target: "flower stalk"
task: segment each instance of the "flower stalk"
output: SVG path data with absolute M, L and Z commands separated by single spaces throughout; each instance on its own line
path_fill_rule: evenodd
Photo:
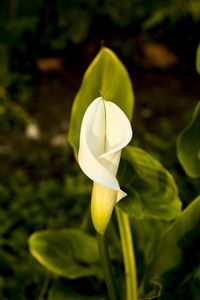
M 116 208 L 115 206 L 116 212 L 119 229 L 121 241 L 123 255 L 125 270 L 126 286 L 127 300 L 138 300 L 137 283 L 137 277 L 136 266 L 134 249 L 131 231 L 130 223 L 128 215 L 124 213 L 121 209 L 116 206 Z
M 102 235 L 98 233 L 97 232 L 97 236 L 99 251 L 100 258 L 103 270 L 105 280 L 110 300 L 119 300 L 119 298 L 117 292 L 115 281 L 113 275 L 113 273 L 110 258 L 108 249 L 105 237 L 105 235 Z
M 132 137 L 132 128 L 129 120 L 123 111 L 114 103 L 106 100 L 102 97 L 98 97 L 91 102 L 84 115 L 81 126 L 78 159 L 79 164 L 84 173 L 93 181 L 93 187 L 91 201 L 91 215 L 94 227 L 97 233 L 99 252 L 110 300 L 118 300 L 117 290 L 115 286 L 108 249 L 105 239 L 104 234 L 110 221 L 113 210 L 115 206 L 122 198 L 126 196 L 125 192 L 121 190 L 119 183 L 116 176 L 119 165 L 122 150 L 130 141 Z M 134 256 L 132 250 L 132 244 L 130 226 L 126 217 L 123 213 L 118 212 L 118 219 L 120 232 L 122 240 L 122 244 L 125 263 L 125 267 L 127 275 L 127 292 L 128 300 L 137 300 L 137 286 Z M 133 280 L 134 288 L 130 287 Z

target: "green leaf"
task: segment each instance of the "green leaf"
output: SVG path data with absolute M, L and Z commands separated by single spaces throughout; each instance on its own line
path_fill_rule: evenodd
M 197 73 L 199 73 L 200 75 L 200 43 L 199 43 L 196 54 L 196 67 Z
M 98 248 L 97 243 L 95 238 L 81 231 L 74 229 L 63 229 L 61 230 L 49 230 L 33 233 L 29 239 L 29 245 L 31 254 L 37 259 L 40 264 L 41 264 L 50 271 L 60 276 L 70 279 L 74 279 L 82 277 L 91 276 L 101 276 L 101 268 L 99 262 Z
M 79 142 L 80 129 L 82 121 L 83 116 L 87 108 L 92 101 L 96 98 L 102 95 L 105 100 L 111 101 L 115 103 L 125 112 L 129 119 L 131 119 L 133 110 L 134 98 L 133 94 L 132 85 L 129 76 L 125 67 L 122 63 L 113 52 L 109 49 L 103 47 L 88 68 L 84 75 L 82 83 L 80 88 L 75 98 L 73 105 L 70 122 L 69 129 L 68 139 L 74 150 L 75 156 L 77 157 Z
M 162 300 L 173 299 L 179 300 L 186 299 L 195 300 L 199 299 L 200 291 L 200 284 L 199 286 L 200 278 L 200 195 L 187 207 L 164 235 L 155 254 L 155 258 L 152 264 L 152 278 L 161 282 L 163 286 L 163 294 L 161 298 Z
M 127 193 L 127 196 L 119 202 L 120 208 L 129 215 L 137 217 L 137 218 L 150 217 L 168 220 L 176 218 L 179 214 L 181 210 L 181 202 L 178 197 L 178 190 L 173 178 L 171 175 L 162 165 L 146 152 L 138 148 L 128 146 L 123 151 L 123 158 L 118 173 L 120 177 L 120 182 L 122 186 Z
M 177 152 L 178 158 L 180 162 L 186 173 L 190 176 L 194 178 L 196 178 L 200 176 L 200 102 L 199 100 L 195 109 L 191 122 L 188 126 L 188 127 L 183 130 L 178 139 L 177 146 Z
M 95 296 L 88 295 L 84 295 L 77 292 L 77 288 L 76 291 L 67 285 L 67 282 L 64 282 L 64 281 L 60 279 L 56 281 L 50 290 L 48 296 L 48 300 L 105 300 L 104 298 Z

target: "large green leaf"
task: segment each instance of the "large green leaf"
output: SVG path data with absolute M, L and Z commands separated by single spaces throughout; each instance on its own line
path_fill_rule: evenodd
M 105 300 L 104 298 L 95 296 L 81 294 L 74 290 L 62 280 L 58 280 L 53 286 L 50 291 L 48 296 L 48 300 Z
M 172 176 L 162 165 L 146 152 L 138 148 L 128 146 L 123 151 L 123 158 L 118 173 L 120 177 L 120 182 L 124 188 L 128 195 L 123 199 L 119 203 L 120 208 L 129 215 L 140 218 L 145 217 L 151 217 L 168 220 L 175 218 L 178 216 L 181 210 L 181 202 L 178 197 L 178 192 L 177 187 Z
M 174 300 L 180 300 L 185 299 L 192 300 L 196 300 L 200 299 L 200 195 L 187 207 L 164 235 L 155 254 L 155 258 L 152 267 L 152 274 L 151 278 L 155 280 L 160 281 L 163 286 L 163 294 L 160 299 L 167 300 L 167 299 Z
M 196 69 L 199 74 L 200 74 L 200 43 L 199 43 L 196 54 Z
M 186 173 L 190 176 L 194 178 L 196 178 L 200 176 L 200 101 L 199 101 L 195 109 L 191 122 L 187 128 L 181 133 L 178 139 L 177 146 L 177 152 L 178 158 L 184 169 Z
M 113 52 L 109 49 L 103 47 L 97 55 L 91 64 L 88 68 L 85 74 L 80 88 L 75 98 L 73 105 L 70 122 L 69 129 L 68 139 L 74 150 L 75 156 L 77 157 L 79 142 L 80 129 L 83 116 L 87 108 L 92 101 L 96 98 L 102 95 L 104 99 L 110 101 L 114 102 L 125 112 L 129 119 L 131 119 L 133 110 L 134 98 L 133 94 L 132 85 L 129 76 L 125 67 L 122 63 Z
M 82 277 L 94 275 L 97 276 L 101 276 L 101 268 L 99 263 L 98 246 L 95 238 L 81 231 L 74 229 L 63 229 L 61 230 L 47 230 L 39 232 L 32 234 L 29 240 L 30 251 L 33 256 L 46 268 L 50 271 L 58 275 L 65 277 L 69 279 L 74 279 Z

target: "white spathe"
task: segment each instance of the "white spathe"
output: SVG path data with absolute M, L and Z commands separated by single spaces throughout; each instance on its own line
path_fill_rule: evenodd
M 85 113 L 82 122 L 80 136 L 80 141 L 78 159 L 80 166 L 83 171 L 94 183 L 92 195 L 91 210 L 93 223 L 98 233 L 103 234 L 110 220 L 110 219 L 114 205 L 126 195 L 120 188 L 119 184 L 116 178 L 116 174 L 118 169 L 121 154 L 121 150 L 129 143 L 132 137 L 132 131 L 130 123 L 126 115 L 115 103 L 105 100 L 101 97 L 98 97 L 90 104 Z

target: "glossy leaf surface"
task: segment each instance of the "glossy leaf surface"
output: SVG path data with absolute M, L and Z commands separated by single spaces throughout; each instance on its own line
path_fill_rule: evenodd
M 177 145 L 177 150 L 178 158 L 180 162 L 186 173 L 190 176 L 194 178 L 196 178 L 200 176 L 200 101 L 199 101 L 195 109 L 191 122 L 187 128 L 180 134 Z
M 48 230 L 34 233 L 29 240 L 29 245 L 31 254 L 38 260 L 38 262 L 50 271 L 56 274 L 64 277 L 70 279 L 74 279 L 87 276 L 101 276 L 101 268 L 99 264 L 98 246 L 95 238 L 81 231 L 74 229 L 64 229 L 62 230 Z
M 123 156 L 123 159 L 120 166 L 119 173 L 121 185 L 128 194 L 119 204 L 120 208 L 129 215 L 139 218 L 147 217 L 151 217 L 168 220 L 175 218 L 180 214 L 181 208 L 181 202 L 178 196 L 178 190 L 174 180 L 170 173 L 157 161 L 150 155 L 144 151 L 135 147 L 129 146 L 124 149 Z

